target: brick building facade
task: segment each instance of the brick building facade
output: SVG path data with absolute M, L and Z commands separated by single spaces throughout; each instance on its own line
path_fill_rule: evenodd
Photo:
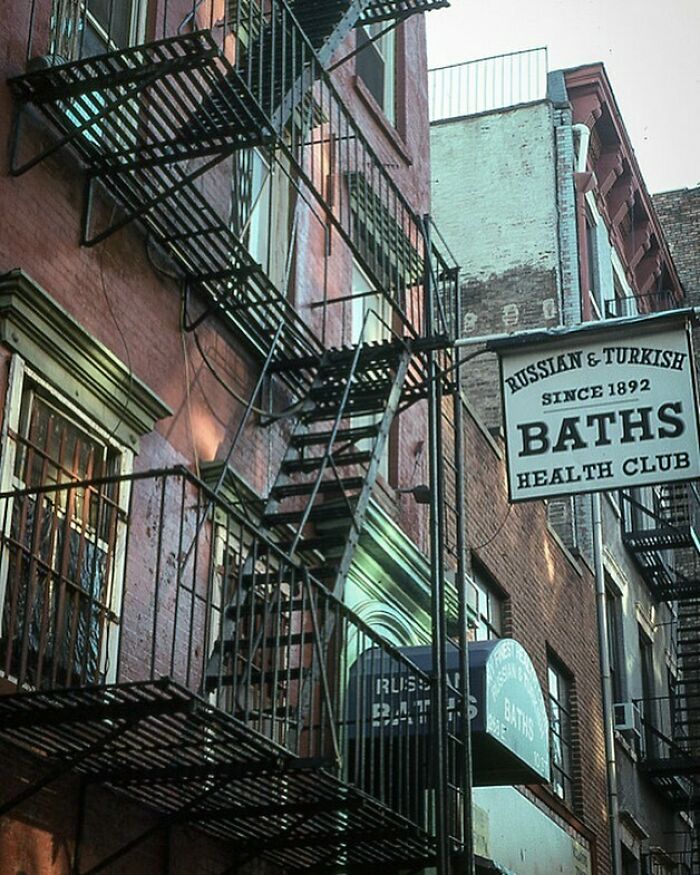
M 395 490 L 427 478 L 425 355 L 410 350 L 410 340 L 424 335 L 423 266 L 426 248 L 422 217 L 429 205 L 427 96 L 424 26 L 422 12 L 442 3 L 315 5 L 201 3 L 136 0 L 103 3 L 11 2 L 2 24 L 1 136 L 12 156 L 0 180 L 3 448 L 2 692 L 3 784 L 0 873 L 201 872 L 402 864 L 435 857 L 435 826 L 418 789 L 378 786 L 357 752 L 373 733 L 370 719 L 343 714 L 354 653 L 388 646 L 380 634 L 343 606 L 352 597 L 354 552 L 370 502 L 424 553 L 428 547 L 428 510 Z M 400 25 L 355 56 L 355 44 L 397 20 Z M 405 660 L 400 666 L 416 686 L 429 681 Z M 385 732 L 387 756 L 407 758 Z
M 641 176 L 604 68 L 598 64 L 548 73 L 543 49 L 431 71 L 433 106 L 431 136 L 434 214 L 461 266 L 461 290 L 465 333 L 477 336 L 654 312 L 685 306 L 686 301 L 662 226 Z M 604 494 L 602 505 L 608 648 L 611 662 L 611 696 L 619 714 L 637 715 L 615 724 L 616 788 L 620 813 L 615 830 L 617 868 L 625 873 L 688 871 L 698 865 L 692 816 L 696 806 L 691 750 L 696 649 L 691 637 L 698 573 L 694 548 L 681 536 L 676 547 L 663 556 L 660 531 L 696 530 L 697 498 L 692 484 L 658 486 L 633 494 Z M 588 496 L 553 498 L 540 510 L 582 567 L 592 567 L 591 508 Z M 465 379 L 467 396 L 482 421 L 497 434 L 503 425 L 495 356 L 485 354 L 470 364 Z M 687 247 L 688 237 L 675 229 L 678 265 L 693 258 Z M 598 635 L 596 617 L 589 612 L 586 639 L 593 642 Z M 660 208 L 678 211 L 678 198 L 671 195 Z M 583 666 L 577 659 L 570 667 L 577 681 Z M 543 603 L 533 597 L 536 615 L 543 611 Z M 511 544 L 516 561 L 526 552 Z M 593 739 L 581 733 L 584 748 Z M 592 606 L 593 588 L 584 595 Z M 558 621 L 570 628 L 564 613 Z

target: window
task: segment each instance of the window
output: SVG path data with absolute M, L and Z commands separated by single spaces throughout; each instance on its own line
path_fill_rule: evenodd
M 621 702 L 626 700 L 626 683 L 624 657 L 624 649 L 622 627 L 622 606 L 620 596 L 610 588 L 606 588 L 608 648 L 613 702 Z
M 40 688 L 105 682 L 115 669 L 125 532 L 124 505 L 126 498 L 118 482 L 85 483 L 121 473 L 126 454 L 66 402 L 59 400 L 37 376 L 25 371 L 21 359 L 14 358 L 6 414 L 7 437 L 3 451 L 3 483 L 12 488 L 39 490 L 16 496 L 2 508 L 3 563 L 0 572 L 0 602 L 2 606 L 2 649 L 5 674 L 19 682 Z M 63 488 L 40 490 L 64 484 Z
M 246 248 L 254 261 L 260 265 L 273 284 L 285 292 L 290 292 L 291 264 L 290 245 L 292 241 L 291 227 L 294 210 L 293 188 L 290 182 L 284 158 L 278 156 L 272 163 L 265 153 L 257 149 L 238 150 L 234 157 L 232 180 L 232 201 L 231 228 Z
M 587 211 L 585 222 L 585 228 L 588 281 L 589 287 L 588 291 L 593 311 L 599 319 L 602 317 L 602 306 L 598 256 L 598 249 L 596 237 L 596 225 L 592 216 Z
M 640 875 L 639 861 L 624 845 L 621 847 L 622 869 L 622 875 Z
M 557 662 L 550 658 L 548 662 L 548 698 L 550 725 L 551 781 L 554 793 L 569 804 L 573 802 L 573 786 L 572 717 L 571 677 Z
M 356 58 L 356 72 L 383 111 L 388 120 L 394 125 L 396 116 L 395 107 L 395 76 L 396 34 L 395 30 L 390 30 L 381 36 L 377 36 L 388 27 L 387 21 L 356 28 L 357 47 L 361 49 Z
M 475 568 L 470 585 L 470 594 L 473 599 L 474 621 L 473 640 L 479 641 L 496 639 L 503 636 L 503 599 L 500 593 L 482 571 Z
M 51 53 L 67 60 L 90 56 L 134 44 L 142 33 L 147 0 L 54 0 L 51 21 Z
M 656 688 L 654 674 L 653 643 L 640 627 L 639 634 L 640 668 L 641 674 L 642 698 L 642 713 L 645 735 L 645 748 L 649 756 L 653 756 L 658 747 L 658 739 L 654 732 L 657 727 L 657 709 Z
M 389 339 L 390 331 L 391 308 L 385 296 L 380 292 L 374 291 L 375 287 L 357 264 L 353 263 L 352 277 L 351 322 L 351 344 L 377 342 Z M 387 440 L 377 473 L 389 480 L 389 464 L 391 441 Z M 358 416 L 353 419 L 357 426 L 368 426 L 379 423 L 382 417 L 381 413 L 371 413 L 364 416 Z M 370 437 L 357 441 L 357 449 L 361 451 L 371 451 L 375 439 Z
M 364 344 L 390 339 L 391 309 L 385 295 L 380 291 L 375 290 L 375 286 L 357 264 L 353 262 L 352 279 L 352 314 L 351 321 L 352 343 L 356 345 L 361 339 Z

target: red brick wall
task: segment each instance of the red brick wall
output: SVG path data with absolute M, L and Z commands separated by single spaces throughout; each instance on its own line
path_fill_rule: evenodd
M 570 558 L 547 525 L 546 506 L 542 501 L 508 505 L 503 442 L 493 443 L 472 418 L 467 416 L 466 438 L 468 515 L 468 542 L 473 554 L 508 596 L 505 633 L 520 642 L 528 652 L 538 673 L 543 690 L 547 689 L 546 667 L 548 650 L 554 654 L 573 676 L 575 718 L 573 728 L 576 796 L 571 814 L 582 822 L 595 837 L 599 873 L 609 873 L 609 850 L 606 820 L 606 784 L 600 677 L 597 645 L 594 582 L 589 567 Z M 542 792 L 556 812 L 565 814 L 566 810 L 557 799 Z
M 78 246 L 84 174 L 71 155 L 59 153 L 17 179 L 10 176 L 5 165 L 0 173 L 0 273 L 20 267 L 170 406 L 174 414 L 158 423 L 154 431 L 141 439 L 137 471 L 180 463 L 196 469 L 197 463 L 224 458 L 244 408 L 210 374 L 191 337 L 180 331 L 181 292 L 178 282 L 153 270 L 144 235 L 132 224 L 91 249 Z M 399 41 L 400 67 L 408 78 L 399 93 L 398 134 L 392 133 L 361 96 L 354 84 L 354 60 L 339 69 L 339 86 L 364 131 L 418 213 L 428 205 L 427 84 L 423 22 L 419 16 L 402 26 Z M 53 784 L 11 816 L 0 819 L 0 875 L 66 875 L 70 872 L 77 825 L 78 782 L 74 777 Z M 127 873 L 221 873 L 232 861 L 221 846 L 192 830 L 177 827 L 170 837 L 159 833 L 109 870 Z M 90 790 L 90 826 L 80 862 L 84 870 L 151 823 L 149 814 L 107 791 Z M 263 430 L 253 416 L 231 463 L 260 495 L 264 495 L 279 466 L 288 435 L 289 421 Z M 0 144 L 8 144 L 13 105 L 5 79 L 24 71 L 29 8 L 28 0 L 7 0 L 0 21 Z M 197 331 L 206 356 L 235 392 L 247 399 L 258 374 L 259 365 L 231 330 L 210 319 Z M 320 331 L 320 311 L 308 307 L 323 297 L 324 234 L 316 221 L 300 235 L 297 263 L 297 294 L 301 316 Z M 424 414 L 419 406 L 400 424 L 395 437 L 393 482 L 409 486 L 426 478 L 420 448 L 425 439 Z M 5 747 L 0 766 L 0 802 L 47 766 Z M 425 546 L 425 510 L 384 490 L 383 498 L 419 546 Z M 328 283 L 331 297 L 349 294 L 351 259 L 337 233 L 333 234 Z M 20 144 L 20 162 L 52 142 L 46 124 L 29 113 Z M 348 342 L 349 306 L 338 306 L 329 309 L 328 340 L 335 343 Z M 207 194 L 225 211 L 230 189 L 225 164 L 205 182 Z M 132 589 L 136 627 L 149 624 L 149 593 Z M 0 349 L 0 393 L 3 398 L 9 358 L 5 349 Z M 52 0 L 40 0 L 36 13 L 47 21 Z M 278 390 L 271 399 L 275 410 L 283 407 L 288 399 Z M 111 205 L 97 201 L 97 211 L 109 217 Z M 249 871 L 263 871 L 253 862 Z
M 666 237 L 689 304 L 696 306 L 700 303 L 700 185 L 690 189 L 683 189 L 660 193 L 653 196 L 653 202 Z

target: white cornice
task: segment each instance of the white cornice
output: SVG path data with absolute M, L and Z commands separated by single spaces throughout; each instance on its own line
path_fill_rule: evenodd
M 139 437 L 152 431 L 156 421 L 172 414 L 172 410 L 140 380 L 106 347 L 92 336 L 43 289 L 21 270 L 16 269 L 0 276 L 0 342 L 21 355 L 31 367 L 124 444 L 137 451 Z

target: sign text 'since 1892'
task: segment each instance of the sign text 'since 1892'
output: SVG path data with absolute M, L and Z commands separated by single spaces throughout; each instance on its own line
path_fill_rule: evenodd
M 698 416 L 692 351 L 687 327 L 681 322 L 625 327 L 624 333 L 613 324 L 594 332 L 572 333 L 554 342 L 529 344 L 501 352 L 501 366 L 511 500 L 516 501 L 690 479 L 700 477 L 700 453 L 698 449 Z

